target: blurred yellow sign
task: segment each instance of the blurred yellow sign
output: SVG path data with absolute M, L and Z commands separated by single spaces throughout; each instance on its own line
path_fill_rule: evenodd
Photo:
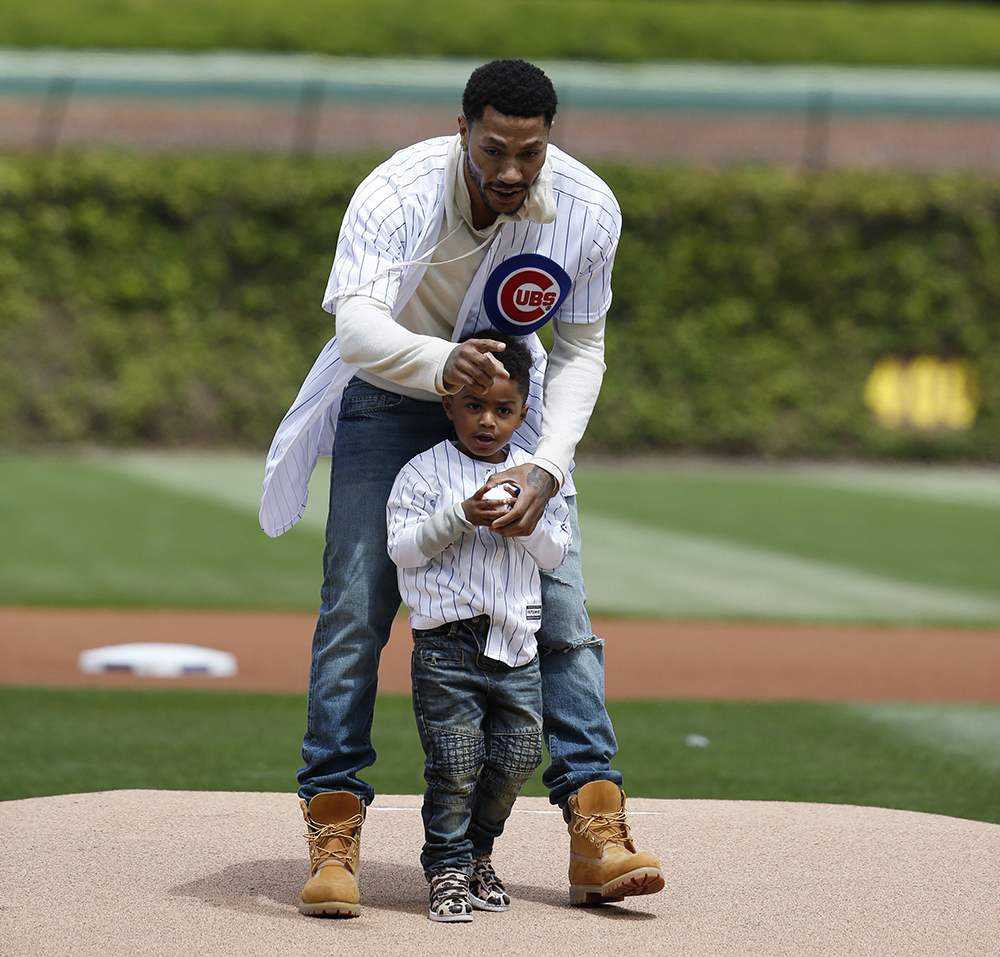
M 946 360 L 923 355 L 909 360 L 890 355 L 878 362 L 870 374 L 864 389 L 864 400 L 882 425 L 888 428 L 908 427 L 920 430 L 965 430 L 973 424 L 977 412 L 973 369 L 967 361 L 959 359 Z

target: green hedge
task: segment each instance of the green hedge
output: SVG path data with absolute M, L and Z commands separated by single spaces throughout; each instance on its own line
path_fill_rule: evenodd
M 502 55 L 547 60 L 569 58 L 623 61 L 699 60 L 768 63 L 837 63 L 935 66 L 996 69 L 1000 64 L 1000 12 L 995 3 L 918 0 L 723 0 L 495 0 L 489 3 L 460 0 L 424 0 L 418 8 L 409 0 L 300 0 L 293 4 L 276 0 L 176 0 L 154 3 L 129 0 L 0 0 L 0 46 L 135 49 L 298 51 L 344 56 L 451 56 L 485 60 Z
M 225 443 L 265 445 L 315 353 L 332 333 L 332 318 L 319 308 L 342 214 L 353 190 L 371 162 L 299 163 L 285 159 L 201 156 L 183 159 L 88 153 L 61 155 L 47 161 L 29 155 L 0 158 L 0 440 L 18 442 L 91 440 L 114 443 Z
M 1000 455 L 1000 177 L 837 172 L 812 176 L 778 170 L 634 172 L 603 170 L 622 202 L 626 225 L 616 270 L 616 296 L 608 362 L 611 369 L 589 440 L 598 447 L 696 450 L 773 455 L 890 455 L 997 459 Z M 863 386 L 875 363 L 885 355 L 959 357 L 969 360 L 976 374 L 981 409 L 973 429 L 960 433 L 929 435 L 880 429 L 862 403 Z
M 588 452 L 657 450 L 786 456 L 898 455 L 1000 460 L 1000 178 L 968 175 L 826 173 L 810 176 L 777 170 L 709 171 L 600 167 L 621 200 L 625 218 L 608 339 L 609 374 L 584 447 Z M 43 158 L 13 153 L 0 159 L 0 441 L 8 445 L 89 441 L 112 444 L 265 446 L 333 322 L 319 307 L 345 203 L 373 159 L 297 159 L 236 156 L 158 157 L 83 152 Z M 952 434 L 893 433 L 874 424 L 861 396 L 873 364 L 886 354 L 966 356 L 977 369 L 981 410 L 972 430 Z

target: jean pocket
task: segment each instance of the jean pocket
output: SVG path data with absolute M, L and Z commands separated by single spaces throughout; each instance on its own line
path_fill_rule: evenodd
M 465 656 L 463 649 L 436 646 L 422 647 L 417 646 L 416 651 L 420 657 L 420 661 L 425 665 L 432 667 L 446 667 L 451 666 L 456 667 L 464 664 Z
M 404 397 L 377 387 L 358 379 L 354 379 L 349 383 L 342 396 L 339 419 L 348 419 L 374 415 L 397 408 L 403 404 Z

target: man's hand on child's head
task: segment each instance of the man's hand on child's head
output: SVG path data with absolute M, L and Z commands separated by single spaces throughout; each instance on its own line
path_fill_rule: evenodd
M 442 378 L 447 393 L 453 394 L 466 387 L 479 396 L 489 392 L 495 378 L 508 379 L 510 374 L 491 352 L 501 352 L 506 348 L 504 343 L 490 339 L 469 339 L 454 349 L 447 359 Z
M 463 510 L 468 521 L 474 525 L 481 526 L 491 526 L 495 520 L 506 514 L 517 500 L 518 491 L 515 486 L 501 486 L 508 493 L 504 496 L 495 496 L 495 492 L 488 485 L 484 485 L 471 497 L 463 502 Z M 493 492 L 488 498 L 487 492 Z

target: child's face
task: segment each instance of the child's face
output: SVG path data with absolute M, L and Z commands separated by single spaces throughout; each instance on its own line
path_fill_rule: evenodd
M 505 458 L 504 449 L 514 432 L 524 420 L 528 407 L 522 398 L 520 388 L 510 380 L 497 378 L 486 395 L 478 395 L 465 388 L 455 395 L 443 397 L 444 410 L 453 422 L 461 451 L 474 458 L 493 463 L 503 462 Z

